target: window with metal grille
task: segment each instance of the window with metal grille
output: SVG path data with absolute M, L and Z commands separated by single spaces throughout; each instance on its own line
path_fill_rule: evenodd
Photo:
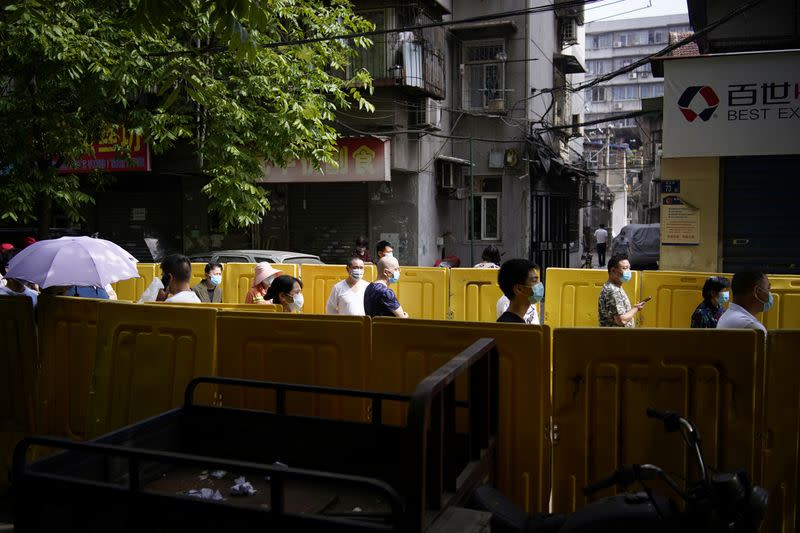
M 505 101 L 505 42 L 501 40 L 492 41 L 476 41 L 464 43 L 464 66 L 462 108 L 473 110 L 482 110 L 493 107 L 497 110 L 503 110 L 504 106 L 496 102 Z

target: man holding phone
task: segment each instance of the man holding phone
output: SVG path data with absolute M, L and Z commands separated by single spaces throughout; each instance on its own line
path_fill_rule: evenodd
M 616 254 L 608 261 L 608 280 L 603 286 L 598 301 L 599 327 L 635 327 L 635 316 L 645 305 L 650 299 L 649 297 L 633 306 L 631 306 L 628 296 L 622 288 L 623 283 L 630 281 L 632 274 L 629 260 L 625 255 Z

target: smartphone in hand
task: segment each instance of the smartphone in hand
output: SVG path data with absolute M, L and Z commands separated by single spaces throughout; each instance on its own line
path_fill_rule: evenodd
M 652 296 L 649 296 L 645 298 L 639 303 L 645 303 L 649 302 L 652 298 Z

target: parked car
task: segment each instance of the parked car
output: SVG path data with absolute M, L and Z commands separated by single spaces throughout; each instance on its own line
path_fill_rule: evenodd
M 632 270 L 657 269 L 660 257 L 660 224 L 631 224 L 623 227 L 618 235 L 612 239 L 612 254 L 622 253 L 628 256 Z
M 278 263 L 303 264 L 324 264 L 317 255 L 308 254 L 288 251 L 264 250 L 220 250 L 197 254 L 189 255 L 190 261 L 198 263 L 207 262 L 211 261 L 221 263 L 257 263 L 261 262 Z

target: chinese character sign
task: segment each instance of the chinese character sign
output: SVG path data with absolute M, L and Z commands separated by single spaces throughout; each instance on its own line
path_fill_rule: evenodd
M 661 212 L 661 245 L 696 245 L 700 243 L 700 214 L 698 210 L 684 204 L 680 197 L 676 195 L 664 195 L 662 199 Z
M 319 170 L 315 170 L 311 164 L 306 161 L 294 161 L 283 168 L 271 166 L 267 161 L 264 166 L 264 176 L 260 181 L 266 183 L 331 182 L 366 181 L 390 181 L 390 144 L 388 140 L 374 137 L 341 138 L 338 142 L 337 166 L 331 165 L 325 165 Z
M 663 157 L 774 155 L 797 154 L 800 134 L 800 53 L 796 51 L 780 51 L 752 54 L 734 54 L 718 56 L 698 56 L 664 61 L 665 75 Z
M 58 173 L 86 173 L 96 170 L 111 172 L 142 172 L 151 170 L 149 146 L 143 140 L 140 135 L 132 133 L 121 128 L 116 130 L 111 130 L 93 145 L 93 154 L 83 156 L 77 159 L 74 166 L 63 165 L 59 168 Z M 128 158 L 116 148 L 121 146 L 129 148 Z

